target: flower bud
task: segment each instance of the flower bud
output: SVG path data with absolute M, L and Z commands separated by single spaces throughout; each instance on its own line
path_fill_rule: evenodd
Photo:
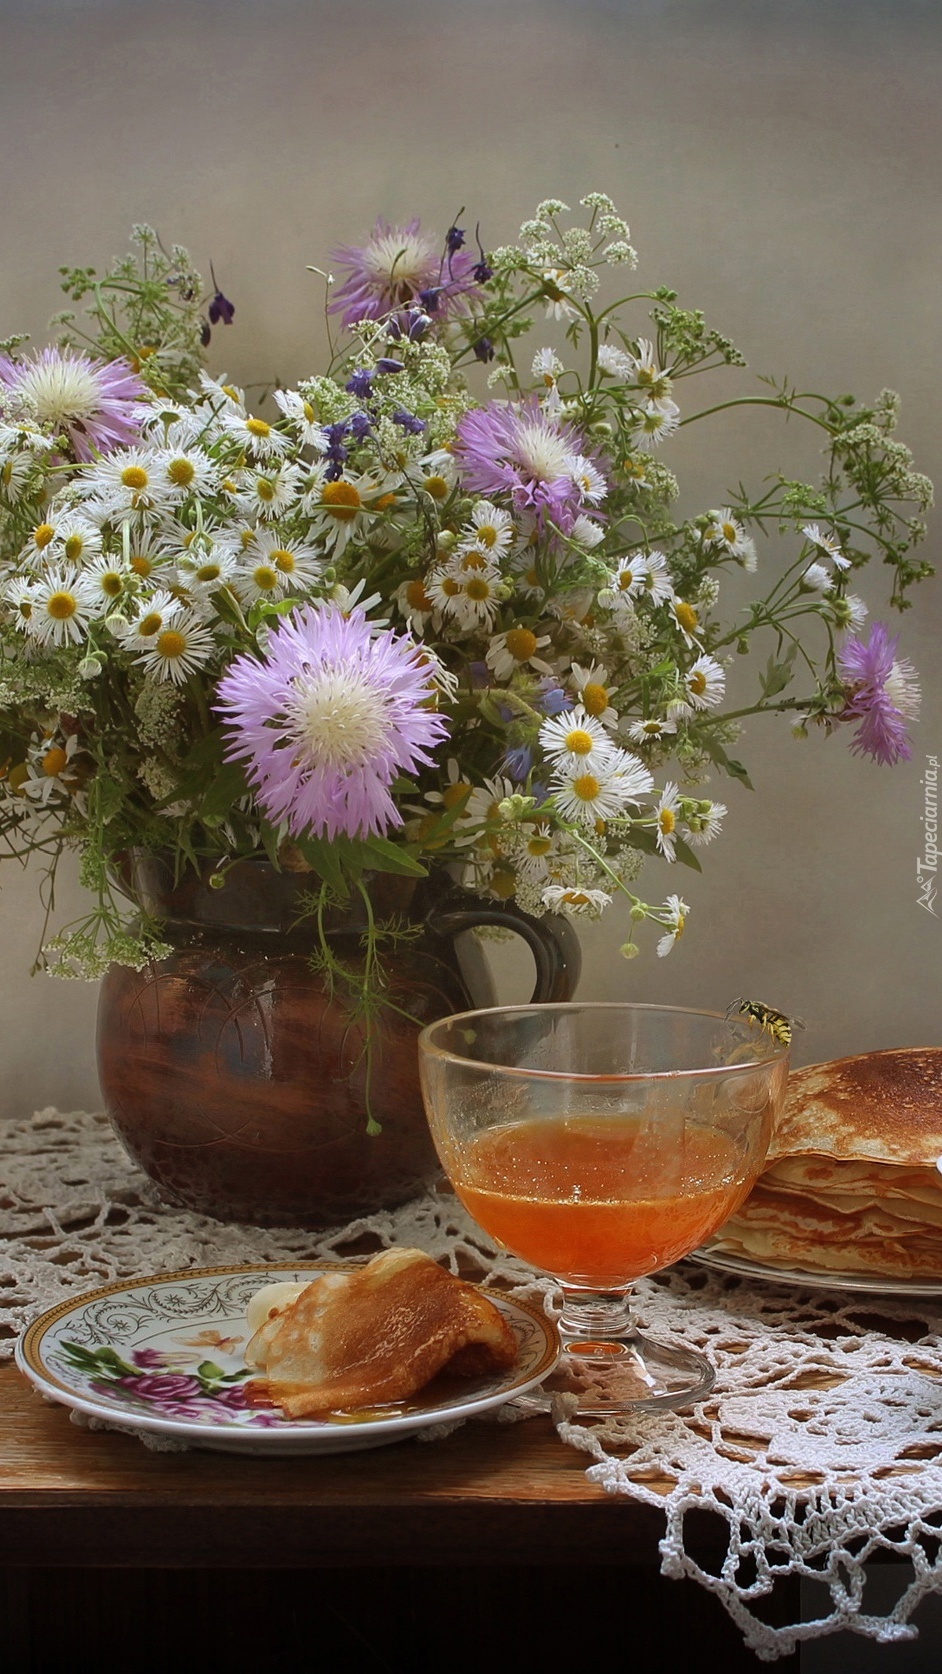
M 624 958 L 629 960 L 638 956 L 640 952 L 638 945 L 630 941 L 621 945 L 619 952 Z

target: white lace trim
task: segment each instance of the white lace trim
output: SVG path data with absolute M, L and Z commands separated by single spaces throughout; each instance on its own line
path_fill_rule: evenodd
M 690 1412 L 641 1416 L 613 1425 L 573 1423 L 563 1397 L 553 1413 L 560 1438 L 592 1458 L 586 1476 L 606 1490 L 661 1509 L 667 1522 L 660 1550 L 664 1574 L 692 1578 L 718 1596 L 759 1659 L 772 1661 L 793 1651 L 799 1642 L 844 1628 L 883 1642 L 916 1637 L 910 1618 L 924 1596 L 942 1589 L 942 1304 L 854 1297 L 749 1283 L 684 1264 L 638 1288 L 639 1322 L 708 1352 L 719 1373 L 713 1394 Z M 0 1198 L 0 1357 L 9 1358 L 16 1334 L 41 1311 L 69 1296 L 116 1280 L 193 1266 L 331 1256 L 368 1233 L 380 1245 L 412 1243 L 454 1266 L 469 1264 L 522 1296 L 550 1298 L 548 1283 L 493 1247 L 450 1199 L 431 1196 L 325 1234 L 229 1225 L 162 1206 L 151 1183 L 130 1164 L 104 1116 L 48 1110 L 3 1127 L 3 1182 Z M 778 1579 L 790 1575 L 816 1581 L 821 1600 L 816 1619 L 773 1628 L 760 1618 Z M 711 1510 L 727 1524 L 729 1550 L 719 1573 L 709 1574 L 684 1548 L 684 1518 L 693 1508 Z M 891 1553 L 911 1559 L 914 1576 L 889 1616 L 868 1612 L 865 1562 Z M 527 1414 L 523 1402 L 503 1420 Z

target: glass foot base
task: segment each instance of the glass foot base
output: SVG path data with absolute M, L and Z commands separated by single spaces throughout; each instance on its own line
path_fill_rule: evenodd
M 570 1339 L 563 1332 L 563 1354 L 553 1374 L 542 1384 L 540 1393 L 548 1402 L 561 1392 L 577 1396 L 576 1416 L 596 1417 L 686 1407 L 705 1397 L 713 1387 L 716 1371 L 704 1356 L 678 1345 L 660 1342 L 634 1330 L 613 1340 Z

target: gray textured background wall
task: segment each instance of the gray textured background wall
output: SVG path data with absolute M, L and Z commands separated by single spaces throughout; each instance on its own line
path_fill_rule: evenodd
M 377 212 L 445 226 L 462 203 L 492 245 L 509 240 L 539 197 L 607 190 L 630 220 L 644 284 L 670 283 L 741 346 L 755 372 L 787 372 L 802 387 L 871 395 L 887 384 L 903 394 L 901 433 L 929 474 L 939 476 L 939 83 L 942 16 L 935 0 L 353 0 L 180 0 L 0 0 L 0 154 L 4 158 L 0 290 L 0 335 L 26 328 L 40 339 L 56 307 L 59 262 L 105 264 L 123 248 L 130 223 L 146 219 L 215 269 L 237 304 L 237 324 L 221 340 L 215 367 L 246 383 L 316 369 L 323 349 L 316 285 L 304 267 L 367 230 Z M 699 877 L 650 871 L 644 885 L 653 899 L 679 887 L 693 909 L 686 938 L 669 960 L 619 960 L 625 925 L 613 917 L 588 930 L 583 994 L 725 1004 L 737 994 L 758 995 L 805 1018 L 798 1061 L 895 1044 L 939 1043 L 942 924 L 915 904 L 924 756 L 942 751 L 942 580 L 925 584 L 903 624 L 906 651 L 921 670 L 925 701 L 912 764 L 889 772 L 852 757 L 840 739 L 793 742 L 783 722 L 752 724 L 741 747 L 757 790 L 719 789 L 731 814 Z M 2 1065 L 0 1111 L 96 1102 L 93 989 L 28 975 L 43 923 L 36 877 L 5 866 L 0 879 Z M 772 416 L 748 422 L 734 415 L 688 431 L 671 452 L 690 508 L 721 503 L 727 486 L 781 465 L 792 475 L 817 471 L 813 443 Z M 497 950 L 503 992 L 526 985 L 524 964 Z M 860 585 L 874 615 L 883 614 L 884 577 L 875 569 Z M 76 887 L 66 879 L 59 905 L 66 916 L 77 910 Z

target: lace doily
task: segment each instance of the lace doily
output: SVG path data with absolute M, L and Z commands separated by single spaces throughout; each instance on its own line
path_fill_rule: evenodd
M 844 1628 L 883 1642 L 916 1637 L 910 1618 L 925 1595 L 942 1589 L 942 1302 L 887 1301 L 742 1281 L 687 1264 L 638 1287 L 638 1320 L 653 1330 L 707 1350 L 719 1374 L 711 1396 L 688 1412 L 638 1416 L 611 1427 L 572 1421 L 564 1396 L 553 1411 L 559 1436 L 592 1459 L 586 1476 L 609 1492 L 660 1508 L 667 1524 L 660 1546 L 663 1574 L 694 1579 L 719 1598 L 760 1660 L 775 1661 L 803 1641 Z M 306 1259 L 347 1253 L 356 1239 L 414 1244 L 455 1267 L 470 1265 L 520 1296 L 539 1297 L 552 1309 L 549 1283 L 494 1248 L 452 1200 L 433 1195 L 325 1234 L 228 1225 L 162 1205 L 149 1181 L 129 1162 L 105 1117 L 47 1110 L 2 1128 L 0 1356 L 10 1357 L 16 1334 L 45 1307 L 96 1286 L 161 1270 L 234 1262 Z M 684 1522 L 687 1511 L 706 1508 L 725 1521 L 728 1533 L 727 1555 L 718 1573 L 708 1573 L 685 1549 Z M 821 1604 L 815 1619 L 774 1627 L 762 1619 L 778 1580 L 790 1575 L 816 1582 Z M 913 1577 L 889 1616 L 868 1610 L 866 1562 L 890 1553 L 910 1559 Z

